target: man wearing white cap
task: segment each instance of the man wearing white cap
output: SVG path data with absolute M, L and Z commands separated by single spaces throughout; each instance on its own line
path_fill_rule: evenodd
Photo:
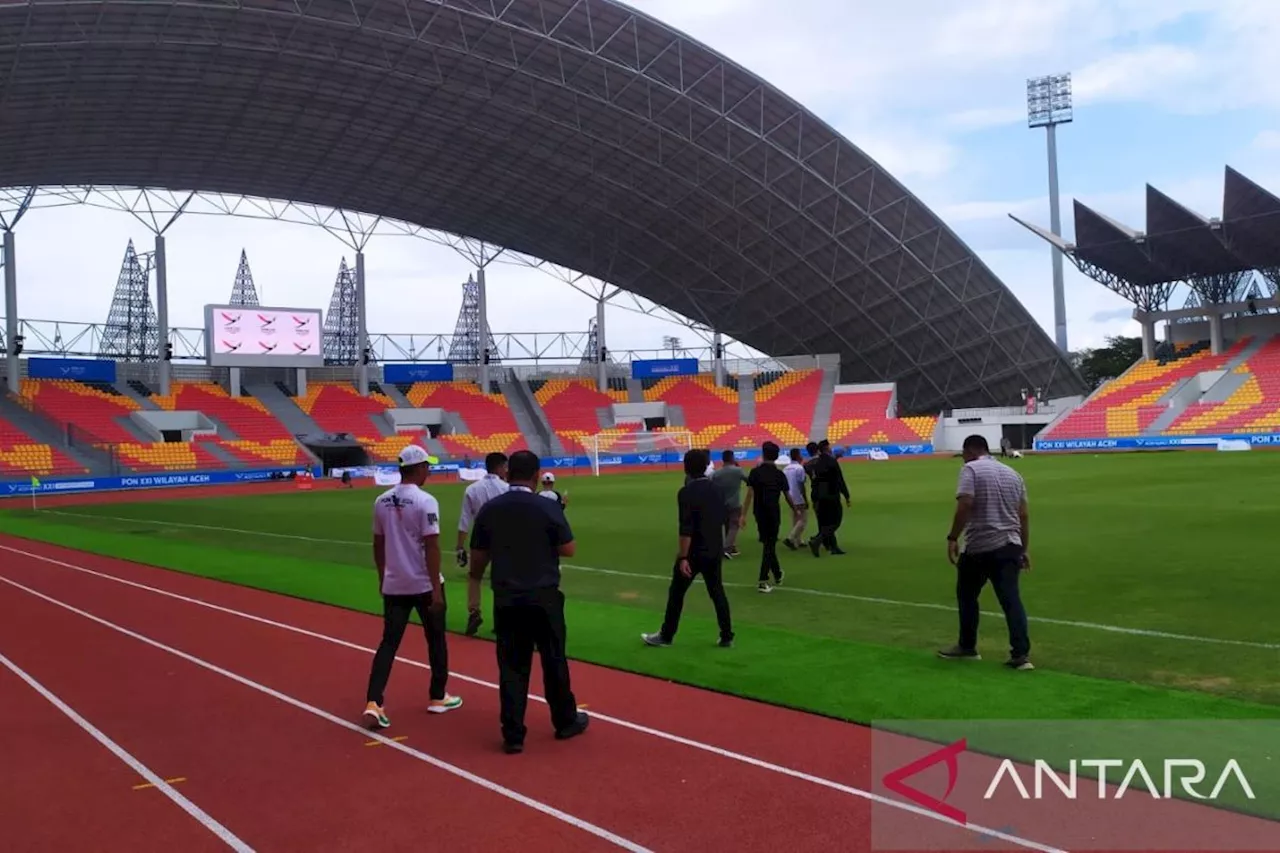
M 567 494 L 560 493 L 555 487 L 555 474 L 549 471 L 543 473 L 541 480 L 541 491 L 538 493 L 540 497 L 556 501 L 562 509 L 567 508 Z
M 391 724 L 384 710 L 384 693 L 400 643 L 412 612 L 416 609 L 422 622 L 427 643 L 431 677 L 428 712 L 443 713 L 461 706 L 462 700 L 445 691 L 449 675 L 444 596 L 439 539 L 439 506 L 436 499 L 421 489 L 429 473 L 431 461 L 424 448 L 412 444 L 399 453 L 400 483 L 375 499 L 373 526 L 373 550 L 384 606 L 384 627 L 381 641 L 373 660 L 364 715 L 373 727 L 384 728 Z

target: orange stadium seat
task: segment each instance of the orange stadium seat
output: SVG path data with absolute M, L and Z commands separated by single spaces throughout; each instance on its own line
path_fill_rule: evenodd
M 456 380 L 449 382 L 425 382 L 412 384 L 403 392 L 415 408 L 437 408 L 457 414 L 465 423 L 470 432 L 441 435 L 437 438 L 450 456 L 459 457 L 481 456 L 490 452 L 510 453 L 525 446 L 527 441 L 521 434 L 504 395 L 484 393 L 475 382 Z
M 84 468 L 59 450 L 47 444 L 38 443 L 17 427 L 5 419 L 0 418 L 0 479 L 28 479 L 32 476 L 41 477 L 73 476 L 85 473 Z
M 615 403 L 627 402 L 627 392 L 610 388 L 607 392 L 599 392 L 596 381 L 583 378 L 558 378 L 543 381 L 533 394 L 546 415 L 548 422 L 567 450 L 586 449 L 582 442 L 583 437 L 614 431 L 601 429 L 597 410 L 610 407 Z M 616 431 L 623 433 L 635 431 L 635 429 L 620 428 Z
M 892 391 L 857 391 L 836 393 L 833 398 L 830 424 L 826 435 L 834 445 L 863 446 L 889 444 L 917 444 L 931 442 L 937 423 L 937 417 L 919 416 L 904 418 L 891 417 L 889 413 Z
M 1190 406 L 1161 433 L 1167 435 L 1219 435 L 1268 433 L 1280 431 L 1280 338 L 1272 338 L 1252 357 L 1234 369 L 1234 373 L 1246 375 L 1244 381 L 1226 400 L 1215 403 L 1197 403 Z

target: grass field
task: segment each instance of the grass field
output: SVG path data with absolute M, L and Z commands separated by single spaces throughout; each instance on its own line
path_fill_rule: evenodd
M 1280 596 L 1271 530 L 1275 494 L 1280 493 L 1280 454 L 1178 454 L 1026 458 L 1016 463 L 1027 479 L 1031 503 L 1034 571 L 1024 579 L 1037 672 L 1016 674 L 999 666 L 1007 651 L 1005 628 L 991 593 L 985 593 L 980 663 L 937 661 L 932 651 L 954 641 L 953 570 L 945 558 L 945 543 L 958 460 L 936 460 L 857 465 L 846 470 L 855 501 L 840 535 L 847 557 L 782 553 L 788 583 L 770 596 L 754 592 L 759 550 L 749 526 L 739 543 L 744 555 L 726 566 L 739 644 L 731 651 L 716 649 L 714 619 L 701 585 L 691 591 L 682 630 L 673 649 L 643 648 L 638 634 L 658 627 L 673 553 L 674 497 L 681 476 L 673 472 L 565 479 L 579 554 L 564 571 L 573 657 L 859 721 L 945 719 L 1280 718 Z M 379 610 L 369 544 L 371 489 L 253 496 L 0 512 L 0 531 L 368 611 Z M 455 482 L 428 486 L 442 503 L 453 628 L 464 623 L 462 574 L 449 557 L 462 487 Z

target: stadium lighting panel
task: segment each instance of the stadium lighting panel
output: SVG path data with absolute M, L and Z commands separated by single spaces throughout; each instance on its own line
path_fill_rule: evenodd
M 1029 127 L 1034 128 L 1073 122 L 1072 84 L 1070 72 L 1028 79 L 1027 84 L 1027 103 Z

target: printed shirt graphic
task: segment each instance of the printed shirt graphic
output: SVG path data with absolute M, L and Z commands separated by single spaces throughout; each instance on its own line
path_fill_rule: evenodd
M 373 534 L 385 536 L 386 563 L 382 588 L 383 595 L 417 595 L 432 591 L 433 586 L 426 567 L 423 538 L 439 535 L 439 506 L 436 499 L 415 485 L 401 484 L 379 496 L 375 501 L 373 525 Z
M 460 516 L 458 530 L 465 533 L 469 531 L 480 510 L 487 502 L 495 497 L 508 491 L 508 484 L 495 474 L 486 474 L 484 478 L 475 482 L 468 486 L 464 494 Z

